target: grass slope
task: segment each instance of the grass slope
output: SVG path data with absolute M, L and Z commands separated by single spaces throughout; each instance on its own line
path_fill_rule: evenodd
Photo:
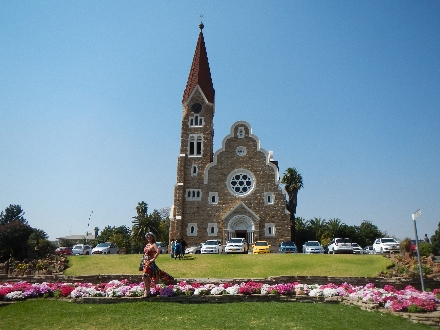
M 175 260 L 166 255 L 161 255 L 157 261 L 159 267 L 173 276 L 179 278 L 266 278 L 270 276 L 290 275 L 295 276 L 325 276 L 374 277 L 392 263 L 388 259 L 378 255 L 315 255 L 291 254 L 243 255 L 237 255 L 221 254 L 219 255 L 194 255 L 186 256 L 185 260 Z M 63 274 L 68 275 L 125 274 L 141 274 L 138 270 L 141 255 L 127 254 L 129 255 L 109 255 L 75 256 L 68 257 L 70 267 Z

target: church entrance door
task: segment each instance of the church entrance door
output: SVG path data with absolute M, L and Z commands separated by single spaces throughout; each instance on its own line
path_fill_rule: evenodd
M 236 230 L 235 233 L 235 237 L 238 238 L 242 238 L 247 239 L 247 231 L 245 230 Z

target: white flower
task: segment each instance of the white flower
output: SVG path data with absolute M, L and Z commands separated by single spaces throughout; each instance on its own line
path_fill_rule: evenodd
M 227 293 L 233 295 L 237 295 L 239 292 L 239 285 L 233 285 L 235 286 L 228 287 L 226 290 Z
M 224 289 L 220 287 L 215 287 L 211 289 L 210 294 L 213 295 L 221 295 L 223 293 Z

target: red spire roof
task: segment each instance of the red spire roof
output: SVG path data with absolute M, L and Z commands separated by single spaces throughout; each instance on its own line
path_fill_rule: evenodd
M 214 103 L 214 98 L 215 92 L 212 81 L 208 59 L 203 34 L 202 32 L 203 26 L 201 23 L 200 27 L 200 31 L 196 48 L 192 64 L 187 83 L 185 90 L 183 94 L 182 104 L 186 103 L 191 94 L 198 84 L 207 99 L 207 102 Z

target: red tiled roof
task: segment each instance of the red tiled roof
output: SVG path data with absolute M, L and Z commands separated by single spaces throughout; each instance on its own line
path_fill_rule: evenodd
M 208 101 L 208 102 L 213 103 L 214 101 L 215 89 L 214 91 L 209 65 L 208 58 L 203 35 L 202 31 L 200 31 L 196 48 L 192 64 L 187 83 L 185 90 L 183 94 L 182 104 L 186 103 L 194 89 L 198 84 Z

